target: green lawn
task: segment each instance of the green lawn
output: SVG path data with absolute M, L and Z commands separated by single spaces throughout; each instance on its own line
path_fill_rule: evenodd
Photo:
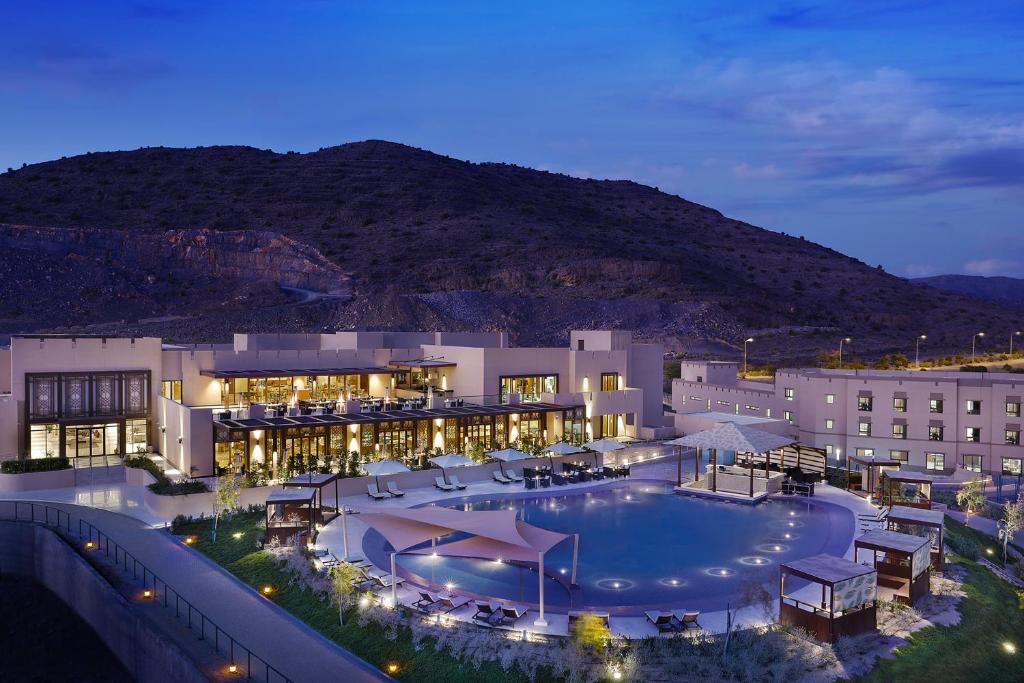
M 908 645 L 898 649 L 896 659 L 880 661 L 878 665 L 863 681 L 983 681 L 987 683 L 1024 680 L 1024 595 L 977 563 L 951 554 L 946 560 L 959 563 L 966 571 L 964 585 L 966 596 L 960 604 L 961 623 L 953 627 L 930 627 L 913 634 Z M 998 564 L 1001 559 L 998 544 L 990 537 L 947 518 L 947 535 L 972 537 L 984 556 Z M 1003 643 L 1011 643 L 1017 650 L 1014 655 L 1006 651 Z M 997 552 L 991 556 L 985 553 L 987 547 Z
M 237 514 L 230 522 L 220 522 L 217 544 L 211 542 L 212 521 L 208 520 L 185 523 L 177 528 L 178 533 L 195 535 L 197 539 L 193 547 L 208 556 L 247 584 L 257 589 L 270 583 L 275 589 L 270 599 L 324 635 L 382 670 L 390 663 L 398 663 L 402 668 L 394 676 L 401 680 L 445 683 L 510 681 L 524 683 L 529 679 L 517 669 L 506 672 L 497 663 L 486 663 L 478 670 L 471 664 L 462 664 L 446 650 L 439 653 L 431 646 L 416 650 L 413 646 L 410 632 L 404 629 L 396 640 L 387 640 L 381 627 L 373 622 L 362 628 L 357 624 L 355 612 L 346 615 L 346 626 L 339 626 L 337 608 L 313 596 L 312 592 L 291 584 L 288 575 L 271 559 L 255 548 L 256 540 L 263 534 L 259 526 L 264 518 L 262 512 Z M 558 680 L 539 676 L 537 680 Z

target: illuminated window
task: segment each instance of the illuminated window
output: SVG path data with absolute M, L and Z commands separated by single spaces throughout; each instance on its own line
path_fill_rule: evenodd
M 926 469 L 931 470 L 944 470 L 944 453 L 926 453 Z
M 906 425 L 904 424 L 894 423 L 892 426 L 892 434 L 893 438 L 900 439 L 906 439 L 907 437 Z
M 1002 458 L 1002 473 L 1008 475 L 1020 476 L 1022 473 L 1022 460 L 1019 458 Z
M 965 427 L 965 441 L 973 443 L 981 443 L 981 428 L 975 427 Z
M 893 402 L 893 410 L 896 412 L 906 412 L 907 408 L 907 399 L 900 397 L 894 397 Z
M 859 396 L 858 399 L 858 411 L 867 412 L 872 411 L 873 403 L 873 398 L 870 396 Z
M 901 463 L 905 463 L 909 462 L 909 451 L 905 450 L 890 450 L 890 459 Z
M 963 455 L 963 469 L 971 472 L 978 473 L 982 472 L 982 455 Z
M 871 436 L 871 422 L 860 422 L 858 425 L 858 435 L 860 436 L 867 437 Z

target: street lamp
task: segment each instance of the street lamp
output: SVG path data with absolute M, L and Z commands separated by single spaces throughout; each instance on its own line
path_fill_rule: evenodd
M 751 337 L 744 340 L 743 353 L 743 377 L 745 380 L 747 373 L 747 344 L 752 342 L 755 340 Z M 1012 353 L 1012 340 L 1011 342 L 1011 355 Z
M 840 370 L 842 367 L 842 354 L 843 346 L 844 342 L 848 344 L 852 342 L 852 339 L 849 337 L 845 337 L 840 340 L 839 347 L 838 366 Z
M 972 338 L 972 365 L 975 361 L 976 340 L 980 337 L 984 337 L 986 333 L 982 332 L 977 332 L 979 333 L 974 334 Z
M 1013 350 L 1013 344 L 1015 336 L 1019 337 L 1022 334 L 1020 330 L 1017 330 L 1010 335 L 1009 354 L 1012 358 Z
M 927 339 L 927 335 L 921 334 L 915 341 L 915 367 L 919 367 L 919 345 L 921 341 Z

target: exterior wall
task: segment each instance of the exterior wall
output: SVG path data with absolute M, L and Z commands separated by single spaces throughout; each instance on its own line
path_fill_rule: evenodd
M 571 331 L 570 336 L 570 349 L 577 351 L 597 351 L 624 350 L 628 348 L 631 342 L 631 332 L 619 330 L 591 330 L 589 331 Z M 582 349 L 579 342 L 583 342 Z
M 213 420 L 212 409 L 207 407 L 189 407 L 160 396 L 156 413 L 157 431 L 156 449 L 175 467 L 184 474 L 196 473 L 207 474 L 213 471 Z
M 9 460 L 18 458 L 19 436 L 21 432 L 21 421 L 18 410 L 18 403 L 14 400 L 13 395 L 0 395 L 0 460 Z
M 0 395 L 12 393 L 12 355 L 10 347 L 0 347 Z
M 701 362 L 682 362 L 680 365 L 681 379 L 691 382 L 701 382 L 721 386 L 737 385 L 738 364 L 733 362 L 703 361 Z

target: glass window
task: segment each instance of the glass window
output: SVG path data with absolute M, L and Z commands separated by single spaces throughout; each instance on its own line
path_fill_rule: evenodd
M 791 411 L 784 411 L 784 419 L 788 422 L 792 423 L 794 418 L 793 417 L 793 412 Z
M 929 426 L 928 439 L 934 441 L 940 441 L 944 440 L 944 426 Z
M 856 448 L 856 455 L 862 457 L 874 457 L 874 448 Z
M 59 425 L 52 423 L 45 424 L 32 424 L 30 430 L 30 439 L 29 458 L 36 458 L 57 457 L 59 453 L 60 430 Z
M 894 397 L 893 402 L 893 410 L 896 412 L 906 412 L 907 406 L 907 399 L 900 397 Z
M 858 426 L 858 436 L 871 436 L 871 422 L 860 422 Z
M 965 441 L 973 443 L 977 443 L 981 442 L 981 428 L 975 427 L 965 427 Z
M 619 373 L 601 373 L 601 391 L 615 391 L 619 389 Z
M 143 454 L 147 452 L 148 448 L 148 420 L 144 419 L 127 419 L 125 426 L 125 450 L 127 455 Z
M 967 414 L 974 415 L 981 415 L 981 400 L 966 400 L 966 410 Z
M 926 453 L 926 469 L 931 470 L 944 470 L 944 453 Z
M 1020 417 L 1021 413 L 1021 406 L 1020 402 L 1011 402 L 1007 401 L 1005 407 L 1006 411 L 1006 415 L 1012 417 Z
M 500 395 L 502 403 L 507 403 L 509 394 L 518 393 L 522 401 L 539 401 L 541 392 L 558 393 L 558 375 L 534 375 L 532 376 L 500 376 Z
M 858 410 L 867 412 L 872 410 L 873 404 L 873 398 L 869 396 L 862 396 L 858 398 Z
M 909 451 L 905 450 L 890 450 L 890 459 L 901 463 L 905 463 L 909 462 Z
M 935 414 L 941 414 L 943 411 L 943 399 L 931 399 L 929 402 L 929 412 Z
M 181 403 L 181 392 L 182 380 L 165 380 L 161 382 L 161 395 L 162 397 Z
M 825 428 L 828 430 L 832 430 L 834 427 L 834 420 L 832 419 L 826 419 L 825 422 Z
M 834 404 L 835 400 L 835 395 L 833 394 L 826 394 L 825 397 L 825 403 L 828 404 Z
M 834 446 L 831 444 L 827 444 L 825 448 L 826 448 L 826 454 L 829 456 L 833 455 L 834 451 Z
M 1008 445 L 1020 445 L 1020 430 L 1005 430 L 1005 443 Z
M 893 438 L 902 439 L 906 439 L 907 433 L 905 424 L 894 423 L 892 426 L 892 432 Z
M 794 389 L 790 388 L 784 388 L 784 394 L 785 400 L 790 401 L 794 400 Z
M 1022 473 L 1022 460 L 1019 458 L 1002 458 L 1002 474 L 1020 476 Z
M 963 455 L 963 469 L 971 472 L 978 473 L 982 472 L 982 455 Z

